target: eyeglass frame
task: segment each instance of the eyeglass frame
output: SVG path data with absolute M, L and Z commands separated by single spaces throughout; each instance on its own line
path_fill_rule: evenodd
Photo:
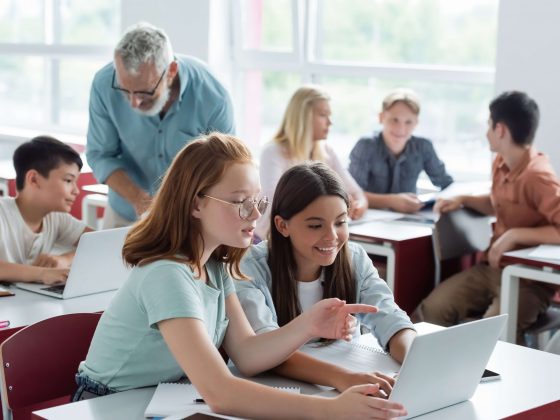
M 145 91 L 130 91 L 117 86 L 115 86 L 116 74 L 116 69 L 114 69 L 113 74 L 111 87 L 115 90 L 119 91 L 127 95 L 133 96 L 136 95 L 142 95 L 145 97 L 149 98 L 153 97 L 157 90 L 164 76 L 168 69 L 167 66 L 163 71 L 155 87 L 151 92 Z
M 247 198 L 241 202 L 232 202 L 224 200 L 205 194 L 200 194 L 200 196 L 212 199 L 222 203 L 227 204 L 238 207 L 239 217 L 243 220 L 248 220 L 253 213 L 255 208 L 262 214 L 266 211 L 270 202 L 267 196 L 263 196 L 256 200 L 251 198 Z M 249 199 L 252 205 L 251 211 L 244 218 L 241 213 L 244 208 L 244 203 L 248 201 Z M 259 208 L 259 204 L 263 202 L 267 203 L 262 211 Z

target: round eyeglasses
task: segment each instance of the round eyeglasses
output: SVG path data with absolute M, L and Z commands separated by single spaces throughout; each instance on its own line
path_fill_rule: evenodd
M 268 197 L 264 196 L 257 200 L 251 198 L 247 198 L 240 202 L 232 202 L 224 200 L 211 196 L 202 193 L 202 197 L 210 198 L 219 202 L 227 204 L 238 207 L 239 211 L 239 215 L 241 219 L 246 220 L 252 216 L 255 206 L 261 215 L 265 212 L 269 204 L 269 200 Z

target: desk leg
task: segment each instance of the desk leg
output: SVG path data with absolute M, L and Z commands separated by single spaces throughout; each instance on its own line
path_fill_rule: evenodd
M 395 282 L 395 252 L 393 248 L 389 245 L 376 244 L 363 242 L 354 241 L 357 243 L 365 250 L 367 254 L 386 257 L 387 259 L 387 268 L 386 281 L 388 286 L 392 292 L 394 292 Z
M 500 314 L 509 314 L 505 329 L 502 333 L 501 339 L 514 344 L 516 343 L 516 334 L 518 311 L 519 278 L 515 273 L 516 266 L 512 265 L 504 268 L 502 272 L 501 284 Z

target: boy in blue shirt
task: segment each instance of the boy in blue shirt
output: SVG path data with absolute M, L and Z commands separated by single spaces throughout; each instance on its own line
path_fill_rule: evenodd
M 405 89 L 397 89 L 385 97 L 379 118 L 384 130 L 371 137 L 362 137 L 351 151 L 349 171 L 366 194 L 370 208 L 387 208 L 404 213 L 412 213 L 420 210 L 424 206 L 416 195 L 416 184 L 420 174 L 424 169 L 433 184 L 443 189 L 453 182 L 452 177 L 446 172 L 444 164 L 438 157 L 430 140 L 412 135 L 417 125 L 420 106 L 418 98 L 412 91 Z

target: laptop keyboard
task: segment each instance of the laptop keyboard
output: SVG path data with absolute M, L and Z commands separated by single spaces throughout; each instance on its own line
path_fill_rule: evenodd
M 64 289 L 65 285 L 55 285 L 57 286 L 52 286 L 44 288 L 41 289 L 50 292 L 59 294 L 63 294 Z

